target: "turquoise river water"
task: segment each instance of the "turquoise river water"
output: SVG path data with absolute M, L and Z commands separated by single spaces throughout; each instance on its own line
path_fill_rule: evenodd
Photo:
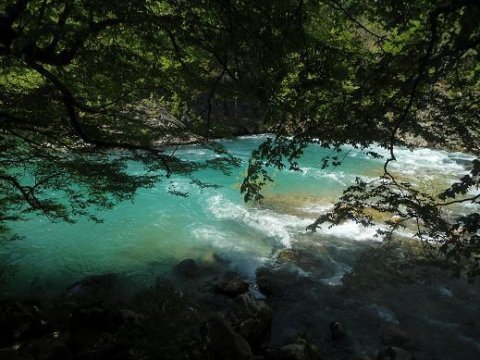
M 17 294 L 26 293 L 40 289 L 53 292 L 65 289 L 71 284 L 88 275 L 110 272 L 119 273 L 139 284 L 149 284 L 156 276 L 168 274 L 172 265 L 186 258 L 192 258 L 207 263 L 217 256 L 227 260 L 230 268 L 252 282 L 258 267 L 273 260 L 281 249 L 300 243 L 323 249 L 330 266 L 321 279 L 327 284 L 336 285 L 340 283 L 342 275 L 351 269 L 352 253 L 371 241 L 377 241 L 374 228 L 365 229 L 354 223 L 348 223 L 312 234 L 304 230 L 321 212 L 326 210 L 346 186 L 354 182 L 355 177 L 374 177 L 380 174 L 384 162 L 380 159 L 373 159 L 356 149 L 347 149 L 344 164 L 338 168 L 320 169 L 320 159 L 325 155 L 332 155 L 331 151 L 315 145 L 310 146 L 301 160 L 302 172 L 285 171 L 272 173 L 275 181 L 265 189 L 266 200 L 263 205 L 244 204 L 239 189 L 250 153 L 264 140 L 266 136 L 254 136 L 221 141 L 232 154 L 242 159 L 242 164 L 230 177 L 213 170 L 203 170 L 195 175 L 203 181 L 217 183 L 221 188 L 200 188 L 188 178 L 177 177 L 157 183 L 153 188 L 140 190 L 134 201 L 121 203 L 112 210 L 99 214 L 105 223 L 97 224 L 82 218 L 76 224 L 54 223 L 43 217 L 37 217 L 25 222 L 13 224 L 14 231 L 25 238 L 0 247 L 0 262 L 12 266 L 14 272 L 9 278 L 8 291 Z M 420 183 L 441 175 L 440 179 L 446 184 L 467 171 L 464 165 L 470 159 L 468 155 L 428 149 L 397 149 L 398 162 L 393 165 L 396 172 Z M 184 158 L 203 160 L 214 155 L 194 144 L 178 150 L 177 154 Z M 166 190 L 171 189 L 188 193 L 188 198 L 173 196 Z M 136 171 L 136 165 L 132 164 L 131 171 Z

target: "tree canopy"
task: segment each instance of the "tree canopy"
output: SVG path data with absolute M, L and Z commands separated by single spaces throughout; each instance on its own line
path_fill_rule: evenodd
M 256 110 L 251 115 L 258 118 L 257 130 L 276 135 L 253 153 L 242 189 L 246 201 L 262 199 L 261 187 L 270 180 L 266 167 L 298 169 L 297 161 L 308 144 L 314 143 L 340 150 L 341 144 L 350 144 L 376 157 L 369 147 L 375 143 L 388 150 L 383 175 L 369 184 L 361 180 L 346 190 L 331 213 L 321 216 L 311 227 L 353 219 L 367 225 L 373 223 L 369 210 L 391 213 L 398 220 L 387 222 L 392 231 L 383 233 L 388 238 L 397 229 L 409 222 L 417 223 L 417 236 L 441 251 L 454 262 L 470 259 L 470 274 L 480 273 L 480 222 L 478 189 L 480 172 L 479 146 L 480 112 L 480 3 L 476 0 L 406 0 L 362 1 L 340 0 L 194 0 L 133 0 L 117 1 L 79 0 L 2 0 L 0 16 L 0 224 L 21 219 L 31 213 L 40 213 L 54 220 L 74 221 L 77 215 L 89 215 L 92 207 L 111 207 L 115 202 L 134 196 L 136 190 L 176 173 L 189 174 L 206 165 L 225 170 L 237 161 L 209 138 L 235 134 L 229 124 L 239 121 L 237 111 L 218 111 L 221 102 Z M 389 166 L 395 159 L 395 146 L 416 144 L 466 151 L 476 156 L 470 173 L 439 193 L 431 194 L 395 177 Z M 221 155 L 215 162 L 200 164 L 178 159 L 171 145 L 197 140 Z M 472 212 L 453 218 L 447 208 L 459 202 L 472 203 Z M 126 172 L 130 160 L 142 161 L 147 171 L 139 176 Z M 324 166 L 340 165 L 340 158 L 323 159 Z M 52 190 L 63 196 L 51 197 Z

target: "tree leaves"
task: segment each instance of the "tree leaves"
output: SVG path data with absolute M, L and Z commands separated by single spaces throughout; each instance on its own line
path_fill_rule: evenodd
M 64 221 L 88 213 L 88 206 L 110 207 L 117 201 L 133 196 L 137 188 L 150 185 L 159 178 L 192 173 L 206 166 L 228 173 L 239 161 L 207 140 L 213 135 L 231 135 L 230 124 L 245 121 L 236 111 L 241 108 L 255 109 L 257 128 L 274 135 L 253 153 L 241 189 L 246 201 L 262 199 L 261 188 L 272 181 L 269 168 L 299 170 L 298 159 L 310 142 L 337 150 L 346 143 L 378 159 L 379 155 L 368 147 L 375 143 L 388 150 L 383 176 L 371 183 L 359 181 L 345 192 L 330 214 L 321 217 L 312 228 L 326 221 L 335 224 L 350 218 L 369 226 L 373 221 L 370 210 L 392 215 L 383 234 L 388 239 L 397 228 L 413 223 L 417 227 L 416 235 L 428 244 L 440 244 L 439 250 L 453 260 L 476 259 L 479 251 L 475 205 L 478 206 L 479 160 L 474 160 L 471 171 L 437 196 L 396 178 L 389 170 L 398 144 L 412 146 L 412 139 L 430 146 L 457 149 L 479 156 L 480 109 L 479 105 L 480 7 L 477 0 L 433 1 L 387 0 L 381 3 L 368 1 L 259 1 L 248 0 L 150 1 L 136 0 L 108 2 L 71 0 L 67 1 L 20 0 L 7 2 L 0 10 L 0 203 L 3 219 L 20 219 L 25 212 L 40 212 Z M 168 145 L 197 140 L 220 156 L 203 164 L 179 159 Z M 454 220 L 447 209 L 468 201 L 474 210 Z M 146 171 L 137 177 L 125 171 L 130 160 L 144 162 Z M 342 165 L 342 153 L 319 160 L 321 167 Z M 46 195 L 53 190 L 66 195 L 67 203 Z M 217 114 L 211 109 L 219 105 L 233 110 Z M 25 181 L 24 174 L 34 174 L 33 182 Z M 478 260 L 471 268 L 478 273 Z

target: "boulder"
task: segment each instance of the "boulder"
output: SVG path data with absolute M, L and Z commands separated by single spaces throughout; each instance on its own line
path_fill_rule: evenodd
M 118 311 L 111 309 L 99 307 L 77 309 L 72 313 L 69 322 L 69 330 L 70 338 L 68 343 L 71 350 L 77 360 L 101 360 L 105 359 L 118 360 L 126 360 L 130 359 L 130 351 L 135 343 L 135 338 L 139 335 L 137 327 L 135 323 L 137 317 L 132 311 Z
M 93 331 L 104 332 L 115 332 L 124 323 L 124 319 L 121 313 L 100 307 L 95 307 L 91 308 L 84 308 L 76 309 L 70 314 L 69 321 L 69 328 L 72 333 L 86 332 L 89 333 Z
M 215 286 L 215 291 L 218 293 L 232 298 L 247 292 L 249 287 L 248 283 L 238 277 L 234 277 L 222 283 Z
M 297 297 L 309 292 L 314 284 L 313 280 L 303 275 L 294 269 L 287 267 L 273 268 L 262 267 L 256 270 L 256 285 L 261 293 L 268 297 L 291 297 L 294 302 Z
M 324 359 L 324 358 L 319 349 L 314 345 L 309 342 L 302 339 L 298 339 L 295 343 L 285 345 L 277 349 L 272 350 L 272 349 L 267 350 L 265 354 L 265 359 L 268 360 L 320 360 Z
M 261 293 L 268 297 L 274 295 L 278 293 L 278 289 L 277 285 L 273 279 L 272 275 L 273 275 L 271 270 L 265 267 L 263 267 L 256 270 L 256 284 L 258 288 Z
M 185 259 L 173 267 L 173 273 L 178 276 L 181 277 L 188 279 L 193 279 L 198 277 L 200 268 L 199 267 L 196 261 L 192 259 Z
M 114 273 L 107 273 L 104 274 L 88 276 L 72 285 L 68 290 L 67 296 L 79 301 L 82 303 L 96 303 L 100 301 L 117 300 L 115 288 L 119 286 L 118 275 Z
M 30 358 L 37 360 L 67 360 L 74 359 L 68 345 L 67 338 L 63 335 L 56 334 L 55 336 L 35 340 L 25 344 L 18 350 L 17 359 L 31 359 Z
M 271 326 L 273 318 L 273 313 L 269 306 L 262 301 L 256 299 L 249 294 L 243 294 L 230 301 L 230 310 L 227 315 L 227 318 L 232 325 L 234 329 L 246 339 L 254 350 L 260 349 L 261 345 L 267 340 L 270 334 Z
M 241 335 L 234 331 L 230 324 L 220 317 L 215 317 L 207 322 L 205 325 L 205 334 L 203 342 L 204 349 L 207 353 L 209 359 L 216 360 L 223 360 L 227 359 L 238 360 L 249 360 L 253 359 L 253 356 L 251 348 L 249 344 Z
M 386 346 L 379 351 L 377 358 L 377 360 L 415 360 L 414 356 L 407 351 L 401 348 L 392 346 Z
M 346 331 L 341 323 L 337 321 L 334 321 L 329 324 L 330 333 L 332 341 L 339 341 L 345 339 L 346 335 Z
M 277 256 L 277 261 L 281 262 L 282 263 L 286 263 L 295 262 L 298 258 L 298 254 L 295 250 L 289 249 L 282 249 Z
M 62 337 L 44 336 L 46 337 L 26 341 L 7 348 L 0 348 L 0 359 L 5 360 L 71 360 L 73 357 L 66 340 Z
M 43 316 L 37 306 L 25 304 L 20 302 L 4 302 L 0 304 L 0 347 L 11 345 L 15 341 L 22 341 L 43 336 L 48 332 L 48 323 Z
M 390 324 L 392 325 L 384 326 L 381 330 L 380 336 L 383 344 L 386 345 L 401 347 L 407 347 L 411 345 L 412 339 L 409 334 L 396 325 Z
M 141 321 L 142 319 L 143 321 L 144 316 L 138 314 L 134 311 L 129 309 L 123 309 L 118 312 L 120 317 L 121 317 L 121 322 L 126 325 L 135 327 L 140 325 Z

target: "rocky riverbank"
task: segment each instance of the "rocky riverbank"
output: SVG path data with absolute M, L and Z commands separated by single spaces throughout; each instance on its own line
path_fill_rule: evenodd
M 318 262 L 314 253 L 307 249 L 295 248 L 279 252 L 276 261 L 258 269 L 255 281 L 250 283 L 228 269 L 228 265 L 219 257 L 214 265 L 186 259 L 174 266 L 169 277 L 159 277 L 154 286 L 128 294 L 118 274 L 104 274 L 87 277 L 71 286 L 61 297 L 47 303 L 25 299 L 21 301 L 5 300 L 0 305 L 0 359 L 76 360 L 127 359 L 252 359 L 279 360 L 334 359 L 472 359 L 480 356 L 479 329 L 480 310 L 478 306 L 479 286 L 453 277 L 451 271 L 424 261 L 412 261 L 404 250 L 365 252 L 350 273 L 344 276 L 342 285 L 330 286 L 318 276 L 328 264 Z

